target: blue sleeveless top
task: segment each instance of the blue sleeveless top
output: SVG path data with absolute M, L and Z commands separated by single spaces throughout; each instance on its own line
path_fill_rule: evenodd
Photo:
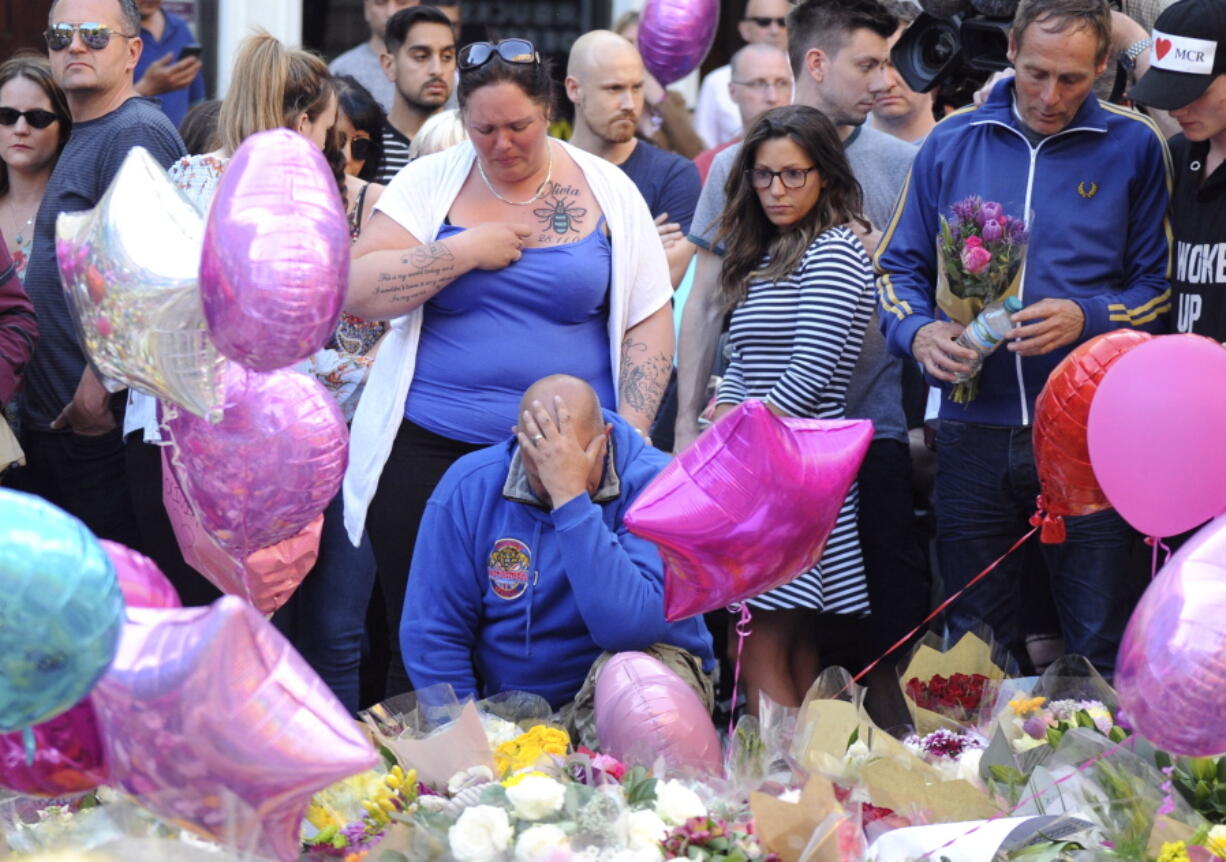
M 587 381 L 595 389 L 603 406 L 616 411 L 607 325 L 611 279 L 611 245 L 601 229 L 603 218 L 594 231 L 579 241 L 565 245 L 523 249 L 522 259 L 499 271 L 472 270 L 455 280 L 426 303 L 413 380 L 404 406 L 406 419 L 442 437 L 487 446 L 505 440 L 518 420 L 517 411 L 521 395 L 535 381 L 552 373 L 567 373 Z M 442 240 L 466 228 L 444 225 L 436 238 Z

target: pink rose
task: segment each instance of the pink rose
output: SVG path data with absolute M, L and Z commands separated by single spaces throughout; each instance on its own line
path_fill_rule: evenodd
M 961 258 L 964 269 L 970 274 L 975 275 L 986 269 L 991 261 L 992 257 L 991 253 L 980 246 L 968 246 L 963 250 Z
M 965 240 L 964 245 L 967 248 L 977 248 L 982 247 L 983 242 L 980 236 L 972 235 Z
M 596 754 L 592 759 L 592 767 L 609 775 L 619 781 L 624 777 L 626 770 L 625 765 L 613 757 L 605 754 Z

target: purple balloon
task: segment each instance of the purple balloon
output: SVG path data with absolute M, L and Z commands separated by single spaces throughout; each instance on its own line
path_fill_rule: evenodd
M 341 779 L 374 767 L 378 755 L 328 687 L 261 613 L 239 598 L 224 596 L 210 607 L 181 609 L 130 609 L 115 661 L 92 694 L 111 769 L 110 782 L 135 797 L 160 817 L 189 825 L 220 842 L 255 842 L 257 854 L 287 861 L 299 858 L 299 830 L 309 801 L 316 792 Z M 244 806 L 227 806 L 225 800 L 236 797 Z M 239 824 L 231 820 L 235 813 L 247 815 Z
M 1136 731 L 1163 750 L 1182 756 L 1214 756 L 1226 753 L 1226 611 L 1226 514 L 1207 524 L 1171 558 L 1147 590 L 1132 615 L 1123 638 L 1114 678 L 1120 701 Z
M 595 721 L 602 751 L 624 762 L 649 766 L 660 756 L 672 767 L 689 767 L 717 773 L 722 771 L 722 749 L 708 710 L 693 690 L 676 674 L 655 658 L 645 653 L 629 651 L 616 654 L 600 670 L 595 689 Z
M 647 0 L 642 13 L 638 36 L 638 47 L 646 68 L 660 84 L 665 86 L 684 77 L 698 66 L 711 48 L 719 21 L 719 3 L 715 0 Z
M 758 401 L 748 401 L 730 412 L 664 468 L 632 504 L 624 519 L 630 531 L 656 543 L 665 563 L 665 612 L 671 622 L 751 598 L 791 580 L 817 563 L 873 436 L 872 422 L 864 420 L 781 419 Z
M 226 549 L 243 556 L 294 536 L 319 516 L 340 487 L 347 462 L 348 431 L 337 404 L 320 383 L 303 374 L 288 370 L 259 373 L 230 362 L 224 371 L 224 418 L 216 426 L 183 411 L 168 421 L 182 490 L 199 518 L 202 527 Z
M 337 184 L 321 152 L 306 138 L 285 128 L 250 135 L 237 150 L 219 184 L 208 216 L 200 273 L 200 289 L 208 330 L 221 353 L 255 370 L 268 371 L 292 365 L 320 350 L 335 329 L 347 289 L 350 254 L 349 229 Z
M 96 720 L 95 710 L 87 698 L 65 712 L 46 722 L 33 726 L 32 731 L 37 744 L 33 764 L 27 764 L 22 735 L 19 731 L 0 736 L 0 787 L 33 796 L 56 797 L 88 791 L 105 782 L 107 777 L 105 755 Z
M 116 569 L 119 585 L 126 607 L 150 607 L 175 608 L 183 606 L 176 590 L 154 561 L 120 543 L 107 540 L 99 540 Z

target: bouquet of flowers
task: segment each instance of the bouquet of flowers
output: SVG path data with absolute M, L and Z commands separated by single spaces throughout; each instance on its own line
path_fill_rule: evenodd
M 1010 663 L 1003 654 L 996 655 L 991 642 L 973 633 L 966 633 L 951 649 L 943 650 L 940 638 L 933 634 L 927 635 L 917 646 L 899 678 L 903 693 L 912 714 L 913 724 L 918 734 L 925 736 L 939 729 L 958 731 L 975 728 L 987 723 L 1001 683 L 1008 675 L 1004 667 Z
M 937 304 L 953 320 L 967 326 L 987 305 L 1017 294 L 1020 288 L 1020 277 L 1029 239 L 1026 222 L 1022 217 L 1007 215 L 1002 204 L 972 196 L 952 205 L 949 215 L 940 217 L 940 232 L 936 238 L 938 270 Z M 966 403 L 974 399 L 977 389 L 977 375 L 957 385 L 952 396 L 957 403 Z

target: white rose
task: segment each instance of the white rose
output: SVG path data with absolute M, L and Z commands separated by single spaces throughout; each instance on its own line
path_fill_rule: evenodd
M 515 845 L 515 859 L 519 862 L 535 862 L 548 856 L 556 850 L 570 849 L 566 833 L 554 824 L 536 824 L 525 830 L 518 838 Z
M 707 809 L 697 794 L 675 778 L 657 785 L 655 811 L 667 824 L 675 826 L 684 824 L 689 818 L 706 816 Z
M 487 805 L 478 805 L 464 810 L 454 825 L 449 829 L 448 836 L 451 853 L 460 862 L 492 862 L 509 846 L 513 832 L 507 813 L 504 809 Z
M 631 811 L 627 819 L 628 845 L 631 850 L 640 851 L 654 850 L 659 855 L 659 844 L 667 835 L 669 828 L 664 822 L 654 811 L 647 809 Z
M 985 750 L 977 748 L 972 748 L 964 751 L 957 761 L 957 777 L 968 782 L 977 787 L 982 787 L 983 783 L 979 774 L 980 761 Z
M 448 779 L 448 795 L 455 796 L 466 788 L 493 781 L 494 777 L 489 767 L 484 765 L 479 765 L 457 772 Z
M 565 800 L 565 787 L 557 781 L 544 775 L 529 775 L 514 785 L 506 789 L 506 794 L 513 807 L 516 816 L 528 820 L 539 820 L 555 813 L 560 810 Z

